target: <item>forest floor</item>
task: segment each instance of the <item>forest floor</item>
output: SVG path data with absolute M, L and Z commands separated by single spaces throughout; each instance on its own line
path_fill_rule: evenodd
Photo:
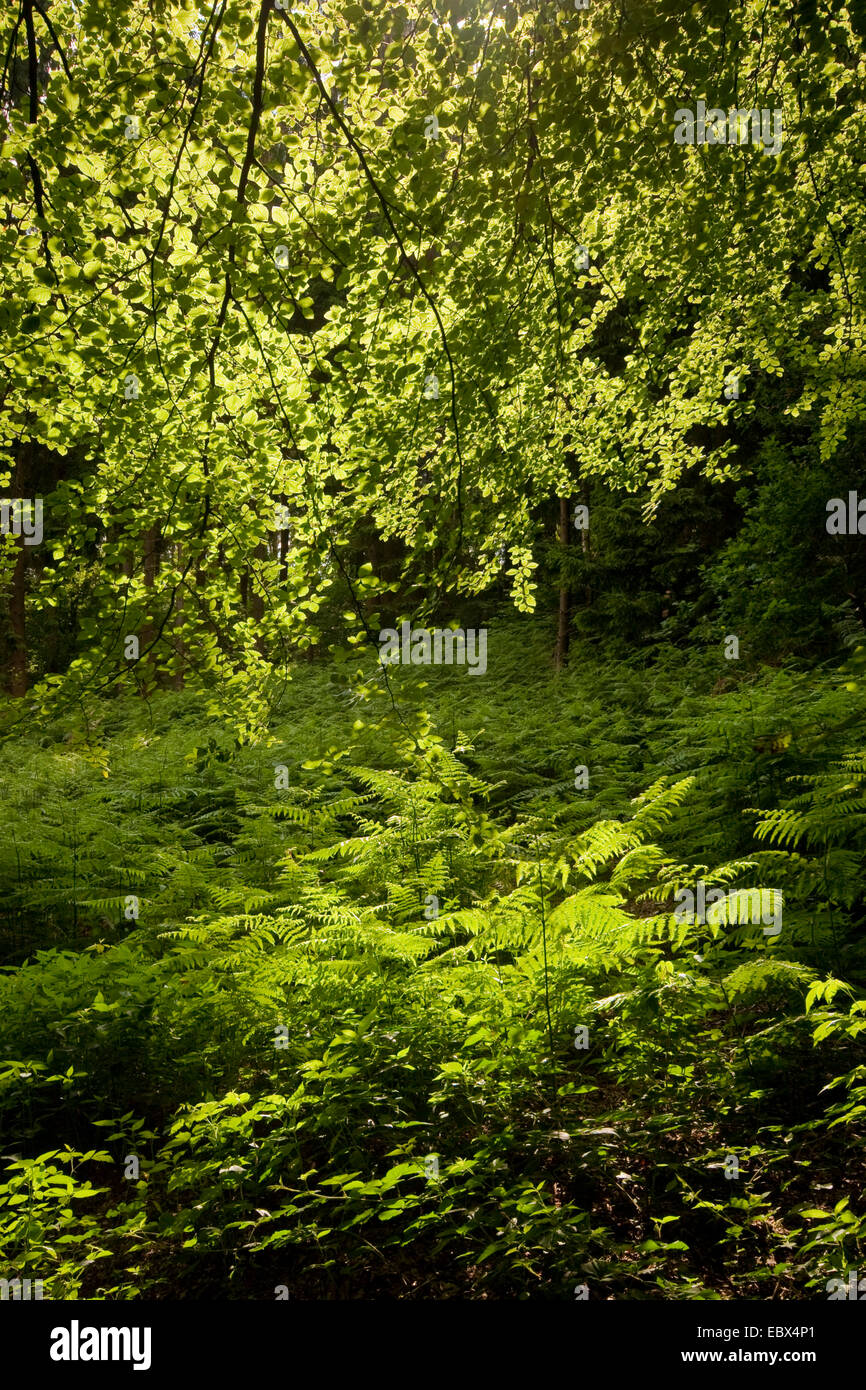
M 847 673 L 780 666 L 749 671 L 708 652 L 659 647 L 645 657 L 573 652 L 571 667 L 556 677 L 538 627 L 513 621 L 491 629 L 486 677 L 438 667 L 394 672 L 389 695 L 374 671 L 363 697 L 327 662 L 299 665 L 265 734 L 246 742 L 210 714 L 205 697 L 181 692 L 98 704 L 4 745 L 0 774 L 9 823 L 1 847 L 3 968 L 0 978 L 0 1110 L 4 1131 L 0 1232 L 10 1265 L 47 1282 L 55 1298 L 810 1298 L 847 1270 L 862 1245 L 863 1083 L 858 1047 L 866 966 L 862 941 L 864 768 L 856 756 L 866 695 Z M 689 921 L 674 911 L 675 894 L 704 880 L 729 904 L 754 884 L 785 894 L 780 934 L 738 917 Z

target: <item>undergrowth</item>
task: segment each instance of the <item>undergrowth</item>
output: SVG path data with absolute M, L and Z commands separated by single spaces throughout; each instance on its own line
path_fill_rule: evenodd
M 588 653 L 555 681 L 527 631 L 502 624 L 484 682 L 454 672 L 371 674 L 360 695 L 337 667 L 303 666 L 282 696 L 266 736 L 243 744 L 191 694 L 96 704 L 2 749 L 0 1056 L 2 1262 L 58 1298 L 463 1297 L 697 1299 L 816 1297 L 864 1257 L 865 969 L 863 930 L 866 771 L 863 692 L 843 675 L 775 667 L 731 677 L 724 661 L 669 650 L 632 665 Z M 674 911 L 677 895 L 700 880 L 718 889 L 724 910 L 690 922 Z M 784 903 L 779 934 L 736 910 L 752 889 L 774 890 Z

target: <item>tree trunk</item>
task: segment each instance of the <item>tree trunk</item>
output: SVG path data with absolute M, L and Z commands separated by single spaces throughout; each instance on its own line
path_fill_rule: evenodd
M 160 567 L 161 537 L 159 525 L 154 525 L 145 531 L 143 537 L 143 574 L 145 586 L 148 592 L 147 599 L 148 608 L 140 635 L 140 653 L 142 657 L 156 636 L 156 616 L 151 607 L 155 600 L 154 590 Z M 142 693 L 146 693 L 146 683 L 142 684 Z M 155 664 L 155 654 L 152 659 Z
M 569 538 L 569 506 L 567 497 L 559 497 L 560 508 L 558 538 L 562 548 L 557 636 L 554 660 L 555 670 L 560 672 L 567 661 L 570 637 L 570 598 L 567 569 Z
M 277 532 L 278 544 L 278 558 L 280 562 L 279 581 L 281 585 L 286 583 L 288 578 L 288 559 L 290 546 L 289 541 L 289 529 L 282 529 Z
M 589 529 L 581 529 L 581 545 L 585 561 L 588 561 L 590 557 L 590 552 Z M 582 500 L 588 511 L 590 498 L 588 485 L 584 484 L 582 490 Z M 587 607 L 591 606 L 592 600 L 592 592 L 590 583 L 587 581 L 585 588 L 585 601 Z
M 28 653 L 26 629 L 26 575 L 29 553 L 22 534 L 17 540 L 18 551 L 8 589 L 9 599 L 8 613 L 12 647 L 9 658 L 7 686 L 10 695 L 16 699 L 26 695 L 28 687 Z M 32 442 L 27 445 L 22 444 L 17 457 L 12 496 L 18 498 L 28 498 L 30 491 L 30 481 L 34 475 L 34 446 Z
M 257 634 L 254 640 L 256 648 L 260 655 L 265 655 L 264 641 L 262 635 L 262 627 L 265 609 L 265 603 L 262 588 L 261 573 L 254 570 L 250 575 L 248 594 L 249 598 L 248 611 L 257 628 Z M 268 557 L 267 547 L 261 545 L 256 547 L 253 556 L 254 560 L 266 561 Z
M 28 655 L 26 639 L 25 606 L 25 591 L 27 554 L 22 537 L 19 541 L 19 548 L 10 586 L 9 615 L 13 646 L 10 656 L 8 686 L 10 695 L 17 698 L 23 697 L 27 693 L 28 683 Z
M 174 641 L 177 666 L 173 679 L 174 688 L 181 691 L 184 687 L 184 671 L 186 659 L 186 647 L 183 631 L 184 602 L 183 595 L 183 585 L 178 587 L 175 599 L 175 614 L 174 619 L 175 637 Z M 183 551 L 181 544 L 177 544 L 173 549 L 173 559 L 178 574 L 182 573 Z

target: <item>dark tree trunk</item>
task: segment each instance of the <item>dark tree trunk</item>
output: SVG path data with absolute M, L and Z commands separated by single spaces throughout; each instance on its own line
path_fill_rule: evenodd
M 9 615 L 12 640 L 12 650 L 10 655 L 8 685 L 10 695 L 17 698 L 23 697 L 27 693 L 28 683 L 28 655 L 26 637 L 25 602 L 27 552 L 21 539 L 10 586 Z
M 154 590 L 160 567 L 161 537 L 159 525 L 149 527 L 143 536 L 143 573 L 145 586 L 148 592 L 146 616 L 140 636 L 140 650 L 141 656 L 154 640 L 156 635 L 156 614 L 153 608 L 155 597 Z
M 264 643 L 262 635 L 262 629 L 265 607 L 263 592 L 263 581 L 260 574 L 255 571 L 250 574 L 248 611 L 256 626 L 257 630 L 255 641 L 256 648 L 260 655 L 264 655 Z M 265 561 L 268 557 L 267 547 L 259 545 L 254 552 L 254 560 Z
M 567 497 L 559 497 L 560 506 L 558 538 L 562 548 L 557 636 L 554 660 L 555 670 L 560 671 L 566 663 L 568 655 L 570 636 L 570 596 L 567 570 L 569 538 L 569 506 Z
M 585 560 L 588 560 L 590 552 L 589 533 L 589 529 L 581 529 L 581 544 Z M 584 505 L 589 509 L 589 488 L 585 485 L 582 490 L 582 500 Z M 587 606 L 591 603 L 592 599 L 591 588 L 588 582 L 585 589 Z
M 183 631 L 184 599 L 183 594 L 183 586 L 179 585 L 174 602 L 175 653 L 178 665 L 173 678 L 173 685 L 176 690 L 184 689 L 184 671 L 186 660 L 186 647 Z M 183 563 L 183 552 L 181 544 L 177 544 L 173 549 L 174 563 L 179 575 L 182 571 Z
M 11 645 L 8 668 L 7 687 L 11 697 L 20 698 L 27 694 L 29 665 L 26 626 L 26 575 L 29 553 L 22 534 L 17 541 L 18 551 L 8 589 L 8 610 Z M 30 482 L 34 475 L 34 446 L 31 441 L 29 445 L 21 444 L 16 463 L 12 494 L 12 498 L 28 498 L 30 493 Z

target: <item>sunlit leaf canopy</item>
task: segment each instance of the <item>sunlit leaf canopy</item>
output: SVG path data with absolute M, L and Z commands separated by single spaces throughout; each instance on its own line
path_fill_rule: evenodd
M 814 414 L 827 459 L 864 415 L 864 19 L 849 5 L 681 4 L 445 4 L 265 4 L 21 3 L 4 16 L 2 469 L 8 490 L 22 449 L 37 446 L 57 462 L 46 500 L 49 555 L 39 574 L 35 601 L 49 607 L 73 582 L 88 544 L 99 552 L 83 636 L 91 645 L 62 678 L 94 689 L 123 677 L 122 635 L 147 625 L 147 650 L 207 680 L 254 682 L 272 657 L 318 641 L 320 607 L 338 595 L 358 641 L 375 616 L 382 583 L 357 561 L 366 536 L 397 544 L 416 613 L 484 590 L 506 565 L 516 606 L 533 607 L 533 508 L 593 474 L 646 496 L 647 512 L 689 472 L 737 476 L 732 421 L 748 420 L 756 383 L 775 380 L 779 414 Z M 677 110 L 706 105 L 784 113 L 780 146 L 675 144 Z M 158 572 L 147 572 L 145 537 L 156 526 L 165 544 Z M 733 373 L 743 385 L 738 400 L 724 394 Z

